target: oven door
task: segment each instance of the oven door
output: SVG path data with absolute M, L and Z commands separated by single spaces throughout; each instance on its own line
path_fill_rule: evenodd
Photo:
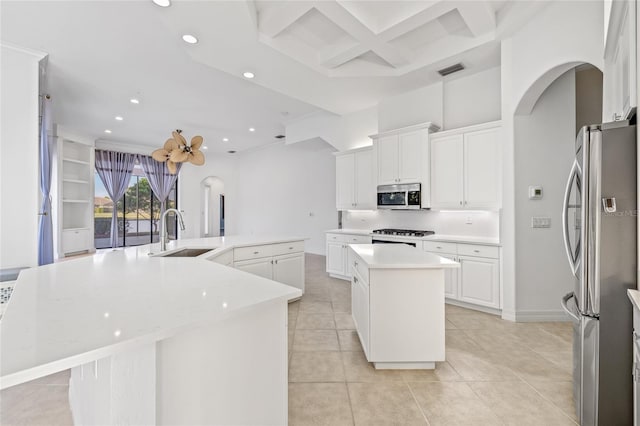
M 394 240 L 389 240 L 379 239 L 378 237 L 374 237 L 376 238 L 372 239 L 372 244 L 405 244 L 413 247 L 417 247 L 417 243 L 413 242 Z

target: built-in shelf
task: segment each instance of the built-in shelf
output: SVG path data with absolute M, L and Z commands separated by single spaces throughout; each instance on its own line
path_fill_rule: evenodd
M 63 158 L 63 161 L 77 164 L 88 165 L 91 163 L 88 161 L 79 160 L 71 158 Z
M 75 228 L 63 228 L 63 231 L 74 231 L 89 230 L 89 228 L 81 227 L 77 227 Z
M 82 184 L 89 184 L 90 182 L 85 180 L 73 179 L 69 179 L 65 178 L 64 177 L 63 182 L 69 183 Z
M 85 200 L 67 199 L 63 199 L 62 201 L 65 203 L 88 203 L 90 202 L 89 200 Z

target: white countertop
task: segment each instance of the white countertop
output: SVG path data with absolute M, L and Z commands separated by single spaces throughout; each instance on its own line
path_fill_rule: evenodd
M 393 235 L 373 234 L 372 230 L 352 229 L 333 229 L 324 232 L 329 233 L 353 235 L 363 235 L 375 237 L 389 237 L 414 241 L 435 241 L 461 243 L 486 245 L 497 246 L 502 246 L 498 238 L 470 236 L 436 234 L 423 237 L 395 236 Z
M 628 289 L 627 291 L 629 299 L 630 299 L 635 309 L 636 309 L 640 311 L 640 291 L 633 289 Z
M 94 255 L 26 270 L 21 273 L 0 324 L 0 389 L 15 385 L 105 357 L 136 346 L 161 340 L 201 325 L 221 320 L 255 306 L 278 299 L 289 299 L 301 296 L 301 290 L 205 260 L 213 254 L 225 251 L 233 247 L 304 240 L 299 238 L 226 236 L 228 237 L 173 241 L 168 245 L 169 249 L 189 247 L 218 247 L 215 251 L 193 258 L 152 257 L 147 253 L 159 251 L 159 244 L 121 249 L 102 250 Z
M 397 244 L 352 244 L 348 246 L 372 269 L 428 269 L 457 268 L 461 265 L 456 262 L 422 250 L 407 245 Z

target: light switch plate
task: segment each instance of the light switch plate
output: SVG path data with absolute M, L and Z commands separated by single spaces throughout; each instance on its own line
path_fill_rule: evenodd
M 551 218 L 547 217 L 532 217 L 531 220 L 531 227 L 534 228 L 550 228 L 551 226 Z
M 542 186 L 529 186 L 528 195 L 530 200 L 537 200 L 542 199 L 543 195 L 543 190 Z

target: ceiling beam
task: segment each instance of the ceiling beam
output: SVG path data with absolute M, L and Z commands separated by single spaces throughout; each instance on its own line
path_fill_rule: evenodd
M 298 2 L 284 2 L 280 5 L 275 5 L 262 9 L 258 15 L 258 24 L 260 32 L 269 37 L 273 38 L 285 30 L 313 8 L 313 2 L 300 1 Z
M 488 2 L 482 1 L 462 1 L 457 4 L 458 11 L 473 35 L 476 37 L 496 30 L 496 17 L 493 9 Z

